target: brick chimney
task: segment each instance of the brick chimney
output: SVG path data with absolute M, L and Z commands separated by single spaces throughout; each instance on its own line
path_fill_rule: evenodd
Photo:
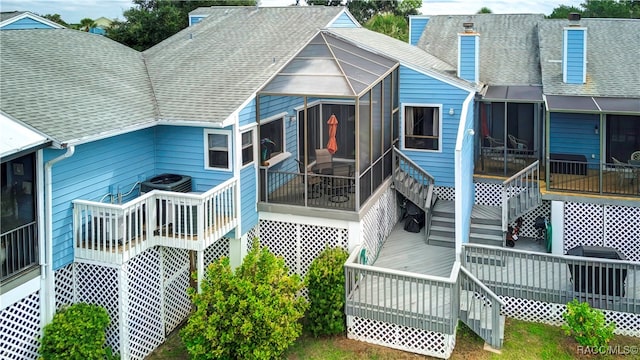
M 580 14 L 576 13 L 570 13 L 568 17 L 569 21 L 569 25 L 563 29 L 563 42 L 562 65 L 563 82 L 570 84 L 584 84 L 586 81 L 586 69 L 587 61 L 586 57 L 587 51 L 587 28 L 580 26 Z
M 458 34 L 458 62 L 457 66 L 458 72 L 458 77 L 475 83 L 479 82 L 479 34 L 474 29 L 474 23 L 468 22 L 463 23 L 464 31 Z

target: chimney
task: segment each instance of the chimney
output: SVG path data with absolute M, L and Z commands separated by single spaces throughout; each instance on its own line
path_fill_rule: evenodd
M 563 29 L 563 42 L 562 65 L 563 82 L 570 84 L 584 84 L 586 80 L 587 29 L 580 25 L 580 14 L 576 13 L 570 13 L 568 17 L 569 25 Z
M 463 32 L 458 34 L 458 62 L 457 66 L 458 72 L 457 76 L 465 80 L 477 83 L 479 82 L 479 33 L 476 32 L 474 28 L 474 23 L 470 22 L 465 22 L 463 25 Z

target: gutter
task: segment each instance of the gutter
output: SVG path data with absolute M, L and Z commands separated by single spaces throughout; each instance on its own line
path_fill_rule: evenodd
M 45 235 L 44 254 L 40 255 L 44 257 L 41 267 L 41 276 L 46 300 L 43 307 L 43 319 L 45 324 L 51 321 L 55 312 L 55 289 L 53 267 L 53 258 L 52 254 L 53 248 L 52 217 L 52 169 L 53 165 L 74 155 L 76 146 L 70 145 L 65 153 L 45 163 L 44 170 L 45 168 Z

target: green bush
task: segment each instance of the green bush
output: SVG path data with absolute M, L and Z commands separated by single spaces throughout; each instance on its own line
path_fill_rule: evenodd
M 44 327 L 39 350 L 42 359 L 46 360 L 53 359 L 106 359 L 117 358 L 111 354 L 111 349 L 105 346 L 106 337 L 105 330 L 110 321 L 107 311 L 101 306 L 83 303 L 77 303 L 59 309 L 54 316 L 52 322 Z
M 348 253 L 344 249 L 338 248 L 327 248 L 312 262 L 307 275 L 306 281 L 309 297 L 310 306 L 306 316 L 308 330 L 315 336 L 322 335 L 331 335 L 340 334 L 345 331 L 345 315 L 344 311 L 345 299 L 345 282 L 344 265 L 348 257 Z
M 193 289 L 189 289 L 190 296 L 195 306 L 195 310 L 190 316 L 187 323 L 180 334 L 187 350 L 193 359 L 277 359 L 302 333 L 301 319 L 308 304 L 305 299 L 296 295 L 304 286 L 298 275 L 289 275 L 283 259 L 274 255 L 266 248 L 259 248 L 258 242 L 254 241 L 253 249 L 247 254 L 241 266 L 233 272 L 226 257 L 208 266 L 199 293 Z
M 576 298 L 567 304 L 567 311 L 562 315 L 567 324 L 562 327 L 566 334 L 574 336 L 575 340 L 582 346 L 597 347 L 606 346 L 613 337 L 613 331 L 615 327 L 614 323 L 605 326 L 605 317 L 602 311 L 591 308 L 587 302 L 579 302 Z

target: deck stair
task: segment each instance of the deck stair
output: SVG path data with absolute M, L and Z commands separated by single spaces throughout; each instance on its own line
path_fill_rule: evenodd
M 471 222 L 471 227 L 469 237 L 469 242 L 471 243 L 498 246 L 503 246 L 504 234 L 502 229 L 501 208 L 496 206 L 481 205 L 477 204 L 473 206 Z
M 475 292 L 468 290 L 461 290 L 460 299 L 460 318 L 475 332 L 483 339 L 492 339 L 493 328 L 491 318 L 491 313 L 486 309 L 492 307 L 492 301 L 479 292 Z M 494 347 L 501 347 L 504 337 L 505 316 L 500 314 L 500 328 L 498 329 L 499 337 L 499 345 Z
M 430 233 L 427 239 L 427 243 L 431 245 L 448 247 L 452 248 L 455 247 L 455 206 L 453 201 L 438 200 L 433 208 L 432 213 Z

